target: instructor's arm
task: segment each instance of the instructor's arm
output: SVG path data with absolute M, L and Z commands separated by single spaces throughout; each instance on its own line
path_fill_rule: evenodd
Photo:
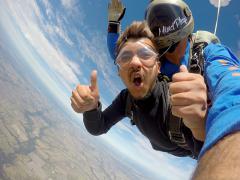
M 238 180 L 240 177 L 240 152 L 239 154 L 240 146 L 240 132 L 236 132 L 227 136 L 222 139 L 210 149 L 206 152 L 200 160 L 192 178 L 194 180 Z

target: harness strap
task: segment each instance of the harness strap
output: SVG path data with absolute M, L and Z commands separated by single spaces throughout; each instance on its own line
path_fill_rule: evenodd
M 126 105 L 125 112 L 126 116 L 130 118 L 131 125 L 135 125 L 134 118 L 133 117 L 132 104 L 129 92 L 127 95 Z
M 198 35 L 198 31 L 195 36 L 192 36 L 192 38 L 194 39 L 190 40 L 190 50 L 189 63 L 188 68 L 189 72 L 203 75 L 204 67 L 204 58 L 203 53 L 204 47 L 208 44 L 203 42 L 196 43 L 195 40 Z
M 170 117 L 168 123 L 168 134 L 171 141 L 172 142 L 183 148 L 188 150 L 190 149 L 186 141 L 186 139 L 184 133 L 182 131 L 182 127 L 183 121 L 182 123 L 182 118 L 177 117 L 175 116 L 171 113 L 170 112 Z
M 168 134 L 171 141 L 178 145 L 178 146 L 188 150 L 190 150 L 190 148 L 186 141 L 185 135 L 184 134 L 182 130 L 183 123 L 182 118 L 181 118 L 174 116 L 170 111 L 170 115 L 168 123 Z M 204 43 L 195 44 L 193 39 L 193 43 L 191 40 L 190 43 L 190 51 L 188 71 L 192 73 L 203 74 L 203 68 L 204 62 L 203 57 L 203 53 Z

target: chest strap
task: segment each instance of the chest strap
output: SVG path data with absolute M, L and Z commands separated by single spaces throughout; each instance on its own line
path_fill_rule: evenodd
M 171 112 L 170 115 L 168 122 L 168 134 L 171 141 L 172 142 L 183 148 L 188 150 L 190 149 L 186 141 L 186 139 L 184 133 L 182 131 L 182 124 L 183 126 L 182 118 L 181 118 L 174 116 Z
M 130 95 L 128 92 L 127 97 L 125 111 L 126 116 L 130 119 L 131 125 L 136 125 L 134 119 L 133 112 L 133 108 L 132 110 L 133 106 Z

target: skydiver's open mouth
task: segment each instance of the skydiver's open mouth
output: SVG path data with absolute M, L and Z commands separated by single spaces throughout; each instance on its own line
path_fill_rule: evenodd
M 133 80 L 134 85 L 138 87 L 142 84 L 142 80 L 141 76 L 138 75 L 134 77 Z

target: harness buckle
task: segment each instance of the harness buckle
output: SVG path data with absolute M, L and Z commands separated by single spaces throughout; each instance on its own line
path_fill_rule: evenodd
M 168 130 L 169 137 L 171 141 L 179 145 L 181 145 L 185 146 L 186 145 L 186 141 L 185 137 L 183 133 L 177 133 L 169 131 Z

